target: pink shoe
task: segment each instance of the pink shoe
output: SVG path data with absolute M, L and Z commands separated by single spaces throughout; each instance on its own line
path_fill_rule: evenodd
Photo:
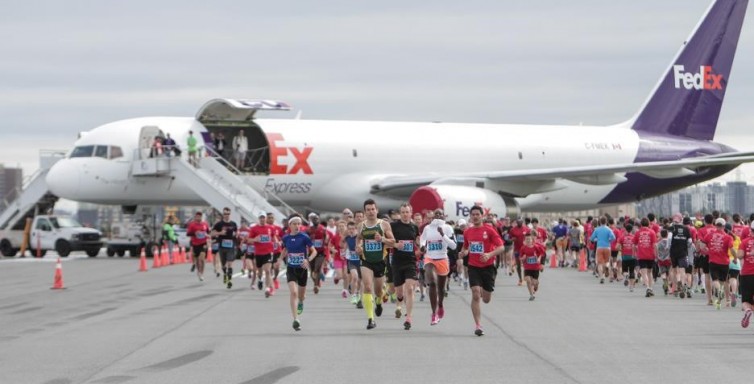
M 750 320 L 752 316 L 752 310 L 747 310 L 742 320 L 741 321 L 741 325 L 743 328 L 747 328 L 749 326 Z
M 439 320 L 436 314 L 433 313 L 431 317 L 431 321 L 430 325 L 435 325 L 439 323 Z
M 280 284 L 278 280 L 274 280 L 273 282 L 274 284 L 273 283 L 275 290 L 280 289 Z
M 341 298 L 345 298 L 349 297 L 347 295 L 347 291 L 345 290 L 343 290 L 341 296 L 343 297 Z
M 437 311 L 438 322 L 442 319 L 444 318 L 444 307 L 439 307 Z

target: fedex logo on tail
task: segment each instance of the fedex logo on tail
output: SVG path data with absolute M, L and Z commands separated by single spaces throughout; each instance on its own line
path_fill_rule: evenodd
M 709 90 L 722 90 L 722 74 L 714 74 L 711 66 L 700 66 L 697 73 L 686 72 L 683 65 L 674 65 L 673 68 L 675 89 L 680 89 L 682 85 L 684 89 Z

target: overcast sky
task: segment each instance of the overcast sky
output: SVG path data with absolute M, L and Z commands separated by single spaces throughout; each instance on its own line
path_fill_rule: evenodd
M 268 98 L 287 101 L 309 119 L 380 120 L 605 125 L 624 121 L 635 113 L 711 1 L 707 0 L 642 0 L 620 1 L 589 0 L 421 1 L 152 1 L 0 1 L 0 109 L 3 149 L 0 153 L 0 164 L 23 167 L 27 174 L 37 169 L 39 148 L 69 149 L 78 133 L 114 120 L 149 115 L 192 116 L 206 100 L 219 97 Z M 745 22 L 715 139 L 743 150 L 754 150 L 751 129 L 754 125 L 754 27 L 751 14 Z M 746 177 L 754 182 L 754 168 L 746 167 Z M 296 112 L 264 115 L 293 118 Z

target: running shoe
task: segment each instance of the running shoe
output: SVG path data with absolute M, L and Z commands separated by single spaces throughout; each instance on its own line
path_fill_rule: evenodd
M 645 295 L 645 297 L 649 298 L 650 297 L 651 297 L 650 289 L 647 289 Z
M 649 290 L 650 297 L 654 297 L 655 296 L 653 291 L 654 290 L 650 289 Z
M 715 308 L 718 310 L 720 310 L 722 304 L 720 299 L 718 298 L 717 297 L 714 301 Z
M 483 336 L 484 334 L 484 332 L 481 326 L 477 326 L 477 327 L 474 332 L 475 335 L 478 336 Z
M 301 302 L 299 302 L 297 308 L 297 314 L 300 315 L 301 315 L 304 309 L 304 304 Z
M 356 305 L 356 308 L 361 309 L 363 309 L 363 304 L 362 300 L 359 299 Z
M 663 290 L 665 295 L 668 295 L 669 289 L 668 283 L 667 282 L 663 282 Z
M 632 287 L 630 287 L 629 290 L 629 292 L 634 292 L 634 288 Z
M 390 302 L 394 304 L 395 303 L 397 302 L 397 297 L 395 293 L 391 294 L 390 295 Z
M 295 331 L 299 331 L 301 330 L 300 321 L 297 319 L 296 318 L 293 322 L 293 328 Z
M 400 307 L 398 307 L 397 309 L 396 307 L 395 313 L 395 317 L 397 318 L 401 318 L 402 314 L 402 311 Z
M 425 298 L 425 295 L 423 294 L 421 294 L 420 298 L 420 302 L 421 301 L 423 302 Z
M 229 279 L 228 280 L 228 276 L 226 275 L 224 275 L 223 278 L 223 284 L 227 284 Z
M 629 284 L 629 283 L 628 279 L 624 279 L 624 285 L 626 288 Z
M 196 267 L 195 263 L 194 265 L 193 263 L 190 269 L 190 272 L 193 273 L 195 271 Z
M 262 290 L 263 288 L 263 283 L 261 279 L 257 282 L 257 289 Z
M 535 296 L 533 295 L 531 295 L 529 299 L 529 301 L 533 301 L 535 300 Z
M 232 281 L 229 279 L 226 286 L 227 286 L 227 289 L 231 289 L 232 287 Z
M 202 281 L 203 283 L 204 279 L 202 275 L 200 275 L 199 277 L 198 275 L 199 281 Z
M 410 330 L 411 326 L 411 318 L 409 317 L 408 316 L 403 324 L 405 330 Z
M 341 296 L 343 297 L 341 298 L 347 298 L 348 296 L 348 294 L 346 290 L 342 290 Z
M 463 282 L 463 286 L 464 290 L 468 290 L 469 283 L 468 280 L 464 280 Z
M 352 295 L 350 300 L 351 304 L 356 305 L 358 303 L 359 299 L 358 295 L 354 295 L 356 294 Z
M 266 289 L 264 294 L 265 296 L 265 298 L 269 298 L 272 294 L 269 288 L 267 289 Z
M 385 303 L 389 300 L 389 295 L 387 293 L 383 292 L 382 298 L 382 302 Z
M 340 280 L 336 277 L 335 279 L 334 277 L 334 284 L 337 285 L 338 285 L 338 284 Z
M 736 307 L 737 302 L 736 299 L 737 299 L 736 295 L 732 294 L 734 295 L 731 295 L 731 307 Z
M 318 294 L 319 292 L 319 287 L 316 285 L 314 285 L 313 290 L 314 294 Z
M 519 280 L 517 284 L 518 286 L 522 286 L 523 285 L 523 281 L 521 280 Z
M 743 328 L 747 328 L 749 326 L 750 320 L 752 316 L 753 311 L 751 310 L 747 310 L 744 315 L 741 321 L 741 325 Z
M 220 272 L 217 272 L 216 270 L 216 277 L 219 278 L 220 276 Z
M 444 307 L 439 307 L 437 311 L 437 313 L 438 321 L 443 319 L 445 314 Z
M 705 294 L 706 292 L 705 288 L 703 286 L 701 289 L 700 287 L 700 292 L 701 294 Z
M 375 308 L 375 314 L 377 317 L 381 317 L 381 315 L 383 312 L 383 308 L 381 304 L 377 304 Z
M 605 283 L 605 279 L 604 278 L 600 278 L 600 284 L 604 284 Z
M 366 328 L 368 330 L 370 330 L 376 327 L 376 324 L 374 320 L 373 319 L 369 319 Z
M 275 279 L 273 282 L 274 288 L 277 289 L 275 290 L 280 289 L 280 285 L 279 280 Z
M 687 290 L 685 286 L 683 286 L 679 291 L 678 296 L 682 299 L 684 299 L 686 296 L 686 292 Z
M 437 325 L 439 322 L 437 315 L 434 312 L 431 316 L 431 320 L 430 325 Z

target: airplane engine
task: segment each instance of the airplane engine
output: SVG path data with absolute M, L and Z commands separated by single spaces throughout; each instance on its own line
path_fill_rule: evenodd
M 443 208 L 448 220 L 457 221 L 462 218 L 468 220 L 471 207 L 478 205 L 483 208 L 485 215 L 489 213 L 497 214 L 499 218 L 518 214 L 518 206 L 513 198 L 505 197 L 488 189 L 466 186 L 444 185 L 429 185 L 416 189 L 408 199 L 414 212 L 420 212 L 431 211 L 438 208 Z

